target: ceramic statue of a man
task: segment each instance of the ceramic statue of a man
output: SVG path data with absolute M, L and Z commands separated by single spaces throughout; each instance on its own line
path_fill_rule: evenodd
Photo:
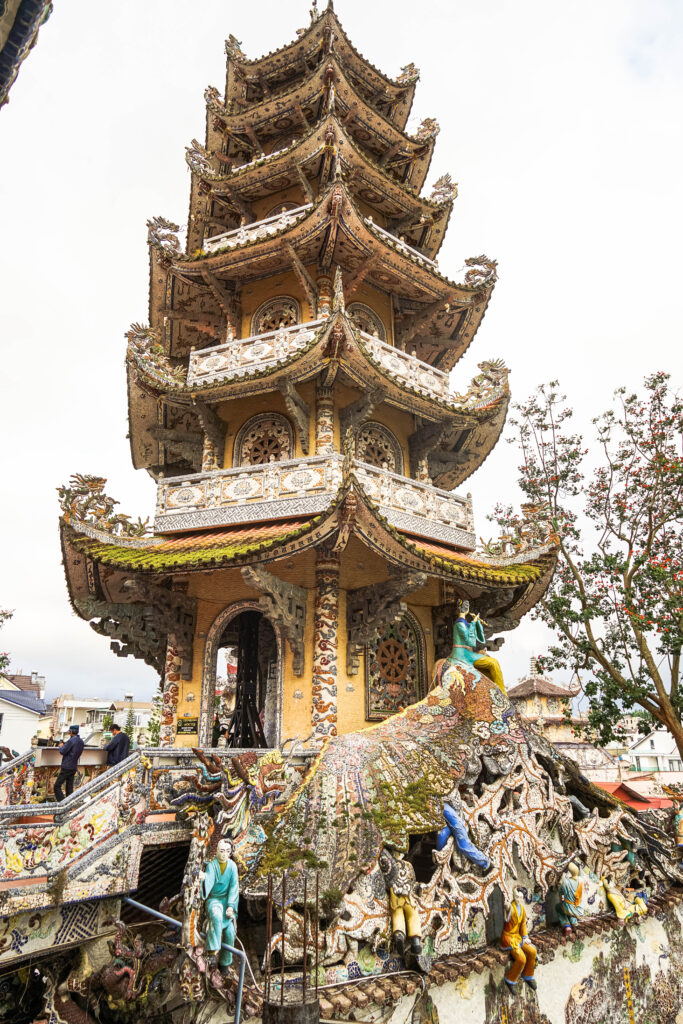
M 466 858 L 485 872 L 489 869 L 491 862 L 487 855 L 478 849 L 470 839 L 465 822 L 461 816 L 462 812 L 462 803 L 459 792 L 457 786 L 444 799 L 443 813 L 446 824 L 437 834 L 436 845 L 436 851 L 442 850 L 452 835 L 455 847 Z
M 562 878 L 559 889 L 560 899 L 556 908 L 559 922 L 566 935 L 575 929 L 578 922 L 578 917 L 582 916 L 583 912 L 580 905 L 583 893 L 583 883 L 580 877 L 580 869 L 574 862 L 570 862 Z
M 515 888 L 513 901 L 506 907 L 506 917 L 501 938 L 501 948 L 510 952 L 513 961 L 504 976 L 504 980 L 510 991 L 514 993 L 520 976 L 533 989 L 537 989 L 537 983 L 534 976 L 537 954 L 537 950 L 528 937 L 526 913 L 524 902 L 524 894 L 521 889 Z
M 414 902 L 415 874 L 412 864 L 392 854 L 385 847 L 380 853 L 378 863 L 383 876 L 388 895 L 394 945 L 400 956 L 404 954 L 406 935 L 410 941 L 411 952 L 418 956 L 422 953 L 421 930 L 420 918 Z
M 676 804 L 676 813 L 674 819 L 674 826 L 676 846 L 679 859 L 683 859 L 683 809 L 681 804 Z
M 458 615 L 453 628 L 453 646 L 449 659 L 471 665 L 488 677 L 501 691 L 505 692 L 502 670 L 498 661 L 486 653 L 485 647 L 486 643 L 483 626 L 480 617 L 476 615 L 470 618 L 470 609 L 468 601 L 464 600 L 459 603 Z
M 215 857 L 208 862 L 204 871 L 200 872 L 201 894 L 205 902 L 206 916 L 206 951 L 210 956 L 218 954 L 218 964 L 221 969 L 228 967 L 232 961 L 232 953 L 222 948 L 222 944 L 234 945 L 236 933 L 236 922 L 239 898 L 239 883 L 237 866 L 232 859 L 233 844 L 230 839 L 222 838 L 217 844 Z

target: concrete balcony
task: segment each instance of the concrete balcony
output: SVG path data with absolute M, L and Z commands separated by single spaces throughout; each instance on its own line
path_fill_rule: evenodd
M 319 514 L 328 508 L 341 483 L 343 458 L 335 454 L 190 475 L 186 477 L 162 479 L 158 482 L 155 530 L 159 534 Z M 406 532 L 472 551 L 475 545 L 471 499 L 354 460 L 354 471 L 359 482 L 390 524 Z
M 210 384 L 217 380 L 227 380 L 238 379 L 256 371 L 263 371 L 286 361 L 309 343 L 317 329 L 323 324 L 324 320 L 316 320 L 240 339 L 234 339 L 222 345 L 191 352 L 187 377 L 188 385 L 200 385 Z

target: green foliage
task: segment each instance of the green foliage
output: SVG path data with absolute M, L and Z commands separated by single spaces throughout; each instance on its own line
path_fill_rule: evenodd
M 152 700 L 153 708 L 149 723 L 146 730 L 147 744 L 153 747 L 158 746 L 160 737 L 161 716 L 163 703 L 163 696 L 161 691 L 157 691 Z
M 594 420 L 598 441 L 589 448 L 582 436 L 568 429 L 572 414 L 556 382 L 540 387 L 526 403 L 516 407 L 516 440 L 523 456 L 519 484 L 529 503 L 546 507 L 561 537 L 557 572 L 536 614 L 555 631 L 555 640 L 543 662 L 544 669 L 572 669 L 580 678 L 589 703 L 589 727 L 605 742 L 618 736 L 617 723 L 623 712 L 638 708 L 672 733 L 683 756 L 681 653 L 683 645 L 683 459 L 681 452 L 683 401 L 670 390 L 668 374 L 660 372 L 646 378 L 640 395 L 617 389 L 613 406 Z M 506 530 L 515 524 L 512 509 L 499 506 L 494 517 Z M 589 453 L 594 466 L 591 476 L 583 470 Z
M 320 910 L 323 917 L 328 918 L 332 918 L 342 902 L 343 898 L 343 892 L 338 888 L 330 888 L 324 890 L 320 897 Z
M 105 715 L 102 722 L 102 728 L 104 732 L 110 732 L 113 724 L 113 719 L 112 715 L 108 711 Z
M 11 659 L 9 653 L 0 651 L 0 671 L 3 671 L 8 668 Z M 0 608 L 0 628 L 10 619 L 11 619 L 14 613 L 9 610 Z
M 130 707 L 127 714 L 125 725 L 123 730 L 131 741 L 133 737 L 134 721 L 134 712 L 132 707 Z

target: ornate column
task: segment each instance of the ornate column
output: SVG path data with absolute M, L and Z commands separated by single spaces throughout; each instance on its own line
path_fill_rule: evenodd
M 333 454 L 334 450 L 334 413 L 333 388 L 319 383 L 316 388 L 315 425 L 315 455 L 321 455 Z
M 318 291 L 318 295 L 316 315 L 318 319 L 325 319 L 329 318 L 332 308 L 332 277 L 327 273 L 323 273 L 317 277 L 316 284 Z
M 161 747 L 170 747 L 174 746 L 177 713 L 181 675 L 181 661 L 175 636 L 169 634 L 168 638 L 163 685 L 163 699 L 159 743 Z
M 312 720 L 313 742 L 319 746 L 329 737 L 337 734 L 337 676 L 339 613 L 339 579 L 340 557 L 329 547 L 323 546 L 316 551 L 313 660 L 312 675 Z

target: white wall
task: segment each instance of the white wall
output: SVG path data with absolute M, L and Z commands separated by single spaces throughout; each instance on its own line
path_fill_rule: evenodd
M 0 712 L 3 716 L 0 728 L 0 745 L 8 747 L 20 753 L 24 753 L 31 745 L 31 739 L 38 729 L 39 715 L 0 699 Z

